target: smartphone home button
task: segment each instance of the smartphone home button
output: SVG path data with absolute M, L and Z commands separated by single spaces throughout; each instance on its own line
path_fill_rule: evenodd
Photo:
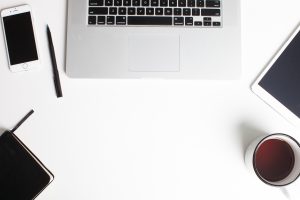
M 28 64 L 26 63 L 25 62 L 22 66 L 24 70 L 28 70 Z

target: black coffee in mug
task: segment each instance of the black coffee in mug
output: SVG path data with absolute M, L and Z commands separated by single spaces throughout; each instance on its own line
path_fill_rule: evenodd
M 291 146 L 286 142 L 280 139 L 274 139 L 268 139 L 264 141 L 260 144 L 255 152 L 254 159 L 254 166 L 256 171 L 259 176 L 267 181 L 271 182 L 275 182 L 280 181 L 286 178 L 292 171 L 294 167 L 295 161 L 295 157 L 294 152 Z

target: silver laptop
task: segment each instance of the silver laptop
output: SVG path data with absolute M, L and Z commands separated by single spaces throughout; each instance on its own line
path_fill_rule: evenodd
M 241 70 L 241 55 L 240 0 L 68 0 L 68 9 L 67 48 L 66 71 L 68 76 L 76 78 L 152 78 L 197 79 L 235 79 L 239 77 Z

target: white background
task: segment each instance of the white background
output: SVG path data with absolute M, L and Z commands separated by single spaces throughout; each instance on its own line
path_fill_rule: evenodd
M 16 133 L 22 140 L 44 163 L 55 175 L 55 180 L 37 199 L 56 199 L 151 200 L 156 199 L 160 200 L 229 199 L 270 199 L 274 200 L 285 199 L 287 195 L 297 198 L 296 184 L 285 191 L 263 184 L 244 167 L 243 156 L 246 147 L 257 135 L 279 132 L 287 133 L 300 140 L 300 132 L 298 131 L 250 91 L 250 85 L 275 53 L 300 22 L 300 0 L 242 0 L 242 31 L 243 73 L 240 79 L 235 81 L 171 80 L 80 80 L 68 78 L 64 71 L 66 16 L 66 0 L 53 0 L 49 1 L 33 0 L 22 1 L 12 0 L 1 0 L 0 9 L 25 3 L 30 4 L 34 12 L 36 29 L 42 63 L 40 70 L 14 74 L 8 70 L 3 34 L 0 35 L 0 129 L 11 129 L 17 121 L 33 107 L 36 112 Z M 51 27 L 64 94 L 64 98 L 58 100 L 55 95 L 46 32 L 47 22 Z

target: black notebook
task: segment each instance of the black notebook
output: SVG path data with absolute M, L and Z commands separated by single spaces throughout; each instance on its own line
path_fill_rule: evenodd
M 50 184 L 54 177 L 53 175 L 40 161 L 21 141 L 16 135 L 9 131 L 7 131 L 0 136 L 0 200 L 30 200 L 36 198 L 39 193 L 46 188 L 48 184 Z

